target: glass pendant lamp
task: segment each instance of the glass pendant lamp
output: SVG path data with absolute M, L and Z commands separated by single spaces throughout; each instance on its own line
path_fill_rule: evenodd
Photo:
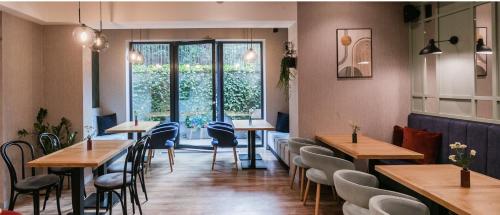
M 253 48 L 253 31 L 254 30 L 250 29 L 250 46 L 243 56 L 243 59 L 245 63 L 250 64 L 255 62 L 257 57 L 257 53 L 256 52 Z
M 100 0 L 99 4 L 100 14 L 100 27 L 99 31 L 96 31 L 95 34 L 96 36 L 90 48 L 94 51 L 101 52 L 105 50 L 109 47 L 109 42 L 107 37 L 102 31 L 102 3 Z
M 78 2 L 78 17 L 80 26 L 76 27 L 73 31 L 73 39 L 79 44 L 83 47 L 88 47 L 92 45 L 94 41 L 96 36 L 94 30 L 83 23 L 81 21 L 81 9 L 80 2 Z

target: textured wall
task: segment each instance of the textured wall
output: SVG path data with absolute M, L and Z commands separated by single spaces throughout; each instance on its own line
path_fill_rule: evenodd
M 128 117 L 128 92 L 127 88 L 128 78 L 128 66 L 126 63 L 126 52 L 130 38 L 130 30 L 106 30 L 105 33 L 109 36 L 110 44 L 110 48 L 100 56 L 101 69 L 100 74 L 100 105 L 103 113 L 117 112 L 118 122 L 124 122 Z M 279 78 L 279 71 L 281 59 L 283 52 L 282 44 L 287 38 L 288 33 L 286 29 L 282 29 L 277 33 L 273 33 L 271 29 L 254 29 L 254 39 L 265 39 L 265 50 L 264 55 L 265 69 L 265 87 L 266 111 L 267 118 L 272 125 L 276 122 L 277 111 L 288 112 L 288 104 L 283 94 L 282 90 L 277 88 L 277 82 Z M 148 40 L 157 41 L 180 40 L 198 40 L 207 36 L 216 39 L 245 39 L 245 29 L 176 29 L 174 30 L 144 30 L 142 36 Z M 136 30 L 136 38 L 138 33 Z
M 42 26 L 16 17 L 6 13 L 2 13 L 2 35 L 1 56 L 2 60 L 1 69 L 0 109 L 2 113 L 0 116 L 2 130 L 0 133 L 0 144 L 13 139 L 17 139 L 17 130 L 24 128 L 31 128 L 38 108 L 43 104 L 42 59 L 42 40 L 43 30 Z M 0 192 L 0 201 L 7 199 L 6 195 L 9 185 L 8 174 L 3 161 L 1 161 L 0 168 L 2 170 Z
M 299 123 L 301 136 L 312 137 L 318 133 L 340 133 L 351 132 L 348 122 L 350 120 L 356 121 L 361 127 L 361 132 L 375 138 L 386 140 L 390 140 L 392 126 L 396 124 L 406 124 L 406 118 L 410 108 L 410 74 L 408 68 L 408 28 L 403 22 L 403 3 L 298 3 L 298 39 L 300 53 L 298 68 L 300 73 L 299 86 Z M 340 80 L 336 78 L 336 28 L 372 28 L 373 78 L 354 80 Z

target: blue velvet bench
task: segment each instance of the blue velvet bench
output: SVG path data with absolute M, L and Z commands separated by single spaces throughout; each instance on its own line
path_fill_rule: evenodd
M 433 132 L 438 132 L 442 134 L 442 143 L 439 149 L 439 155 L 436 162 L 441 164 L 446 163 L 450 163 L 448 159 L 450 152 L 449 144 L 456 142 L 460 142 L 477 151 L 477 156 L 471 166 L 472 170 L 495 178 L 500 179 L 500 125 L 495 124 L 470 121 L 418 114 L 411 113 L 408 117 L 408 128 L 424 129 Z M 375 172 L 375 174 L 379 177 L 382 187 L 393 190 L 399 191 L 417 197 L 424 203 L 429 206 L 431 210 L 431 214 L 447 214 L 446 209 L 411 190 L 384 176 Z M 380 160 L 374 163 L 381 165 L 388 164 L 408 164 L 412 161 L 400 160 Z M 428 179 L 431 180 L 440 180 L 438 179 Z

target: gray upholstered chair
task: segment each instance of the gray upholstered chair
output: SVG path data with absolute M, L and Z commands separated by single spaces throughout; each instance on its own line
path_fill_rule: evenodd
M 395 215 L 399 214 L 412 215 L 430 215 L 430 211 L 426 205 L 420 202 L 404 198 L 394 196 L 386 195 L 377 195 L 379 196 L 372 197 L 369 201 L 369 215 Z
M 342 208 L 345 215 L 358 215 L 369 214 L 369 201 L 373 196 L 382 195 L 390 195 L 418 201 L 418 200 L 413 197 L 401 193 L 377 188 L 379 185 L 378 179 L 374 176 L 370 174 L 353 170 L 340 170 L 334 173 L 334 182 L 338 195 L 345 200 Z
M 316 191 L 315 214 L 317 215 L 319 211 L 320 193 L 321 185 L 327 185 L 331 187 L 334 193 L 334 196 L 336 196 L 336 192 L 335 192 L 333 175 L 336 171 L 344 169 L 354 169 L 354 165 L 352 162 L 342 159 L 333 156 L 333 151 L 323 147 L 317 146 L 305 146 L 300 149 L 300 155 L 302 160 L 304 164 L 310 167 L 306 172 L 307 179 L 308 179 L 306 187 L 304 194 L 303 204 L 305 205 L 307 201 L 307 198 L 311 181 L 317 184 L 316 187 Z
M 300 148 L 304 146 L 317 145 L 317 143 L 313 140 L 305 138 L 301 138 L 296 137 L 288 139 L 289 150 L 290 154 L 291 161 L 292 159 L 293 166 L 291 165 L 292 169 L 291 188 L 292 190 L 294 184 L 297 171 L 298 169 L 300 176 L 299 174 L 300 192 L 300 196 L 302 196 L 303 195 L 305 179 L 305 170 L 309 168 L 309 167 L 304 164 L 303 164 L 302 160 L 300 156 Z

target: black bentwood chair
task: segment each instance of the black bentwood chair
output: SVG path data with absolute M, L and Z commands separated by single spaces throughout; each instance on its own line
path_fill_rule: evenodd
M 43 154 L 46 155 L 61 149 L 62 147 L 59 139 L 55 134 L 49 133 L 43 133 L 39 135 L 39 144 L 42 149 Z M 64 182 L 64 177 L 68 177 L 68 189 L 70 188 L 71 170 L 70 168 L 54 168 L 52 167 L 47 169 L 49 174 L 54 174 L 60 177 L 60 185 L 62 189 Z M 44 205 L 43 209 L 44 207 L 45 209 L 45 203 Z
M 135 213 L 134 199 L 138 207 L 141 215 L 142 215 L 142 211 L 138 197 L 137 191 L 136 178 L 139 171 L 139 167 L 144 160 L 143 153 L 145 146 L 149 142 L 150 138 L 149 136 L 145 136 L 133 146 L 129 147 L 126 158 L 126 161 L 131 160 L 131 162 L 124 162 L 122 172 L 111 173 L 100 176 L 95 180 L 94 185 L 96 188 L 97 199 L 96 200 L 96 214 L 99 214 L 100 204 L 99 206 L 101 193 L 108 192 L 108 203 L 109 207 L 108 210 L 110 215 L 112 214 L 112 205 L 113 193 L 119 196 L 122 207 L 123 214 L 127 215 L 127 206 L 126 189 L 128 186 L 131 197 L 131 201 L 133 209 L 133 213 Z M 115 191 L 120 188 L 121 194 Z
M 28 148 L 32 161 L 34 158 L 34 150 L 32 145 L 24 141 L 20 141 L 19 140 L 5 143 L 1 146 L 0 151 L 2 157 L 9 171 L 11 184 L 10 189 L 9 211 L 14 209 L 15 202 L 19 194 L 25 194 L 32 195 L 33 199 L 34 213 L 36 215 L 40 214 L 40 207 L 39 203 L 40 191 L 46 190 L 45 195 L 46 195 L 44 205 L 45 205 L 49 197 L 51 191 L 55 188 L 56 190 L 57 210 L 59 215 L 61 215 L 60 204 L 61 187 L 60 186 L 60 178 L 56 175 L 52 174 L 42 175 L 35 175 L 35 168 L 31 167 L 31 176 L 26 177 L 25 166 L 27 161 L 25 158 L 25 149 Z M 22 179 L 18 180 L 18 179 L 15 167 L 8 153 L 11 147 L 17 147 L 20 154 Z

